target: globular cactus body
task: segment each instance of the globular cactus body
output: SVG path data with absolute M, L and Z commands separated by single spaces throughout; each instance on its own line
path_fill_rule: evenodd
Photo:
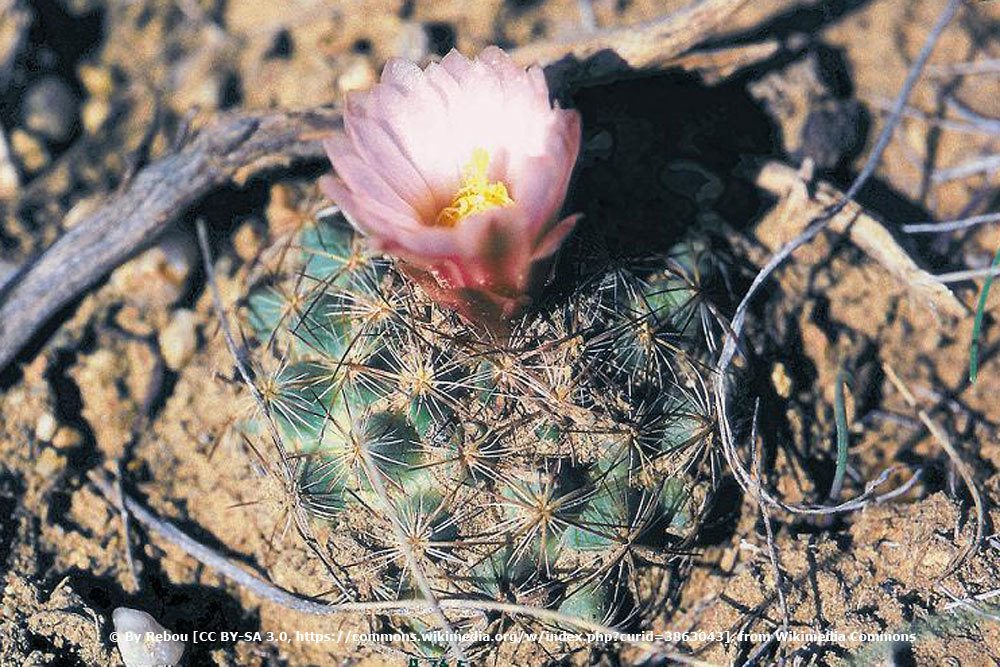
M 380 582 L 371 589 L 386 597 L 415 595 L 407 562 L 387 521 L 397 519 L 417 560 L 440 595 L 506 600 L 553 608 L 596 622 L 620 623 L 635 616 L 643 601 L 636 571 L 638 550 L 667 554 L 686 545 L 706 500 L 697 477 L 714 430 L 704 377 L 706 318 L 697 281 L 702 264 L 697 243 L 689 242 L 642 268 L 580 269 L 572 293 L 555 296 L 513 324 L 508 337 L 498 339 L 471 328 L 449 310 L 439 308 L 385 260 L 369 256 L 342 217 L 333 214 L 305 227 L 282 251 L 282 269 L 253 287 L 247 300 L 247 321 L 262 349 L 264 371 L 258 381 L 264 401 L 298 467 L 296 493 L 317 521 L 339 522 L 370 554 L 356 574 Z M 376 486 L 384 487 L 390 508 Z

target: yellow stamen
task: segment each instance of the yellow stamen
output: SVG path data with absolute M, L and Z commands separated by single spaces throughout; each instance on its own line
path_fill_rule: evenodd
M 490 182 L 487 177 L 490 156 L 488 151 L 482 148 L 473 149 L 471 160 L 464 166 L 462 185 L 449 206 L 441 210 L 435 222 L 439 226 L 452 227 L 467 216 L 497 207 L 509 206 L 514 203 L 510 197 L 504 183 L 500 181 Z

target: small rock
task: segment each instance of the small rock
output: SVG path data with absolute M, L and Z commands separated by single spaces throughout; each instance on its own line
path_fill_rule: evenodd
M 22 117 L 27 128 L 52 141 L 65 142 L 70 138 L 77 122 L 77 98 L 68 85 L 57 77 L 50 76 L 41 79 L 32 85 L 25 94 L 22 109 Z
M 66 458 L 57 453 L 55 449 L 47 447 L 42 449 L 35 463 L 35 471 L 41 478 L 50 479 L 56 477 L 65 469 L 66 463 Z
M 0 89 L 6 88 L 15 71 L 15 60 L 28 41 L 30 27 L 34 20 L 34 13 L 31 9 L 30 3 L 19 0 L 4 0 L 0 5 Z
M 116 325 L 133 336 L 144 338 L 152 336 L 155 332 L 154 324 L 149 321 L 148 314 L 145 310 L 132 303 L 124 303 L 114 316 L 114 321 Z
M 24 170 L 28 172 L 37 172 L 49 164 L 50 157 L 44 146 L 37 138 L 20 128 L 16 128 L 10 134 L 10 147 L 20 162 Z
M 169 306 L 178 300 L 184 293 L 187 288 L 187 282 L 197 258 L 197 249 L 190 235 L 175 233 L 165 235 L 157 245 L 121 266 L 112 273 L 110 282 L 131 303 L 144 308 Z
M 825 171 L 835 169 L 841 166 L 846 159 L 853 158 L 863 147 L 868 121 L 860 104 L 855 100 L 828 100 L 810 111 L 802 128 L 800 142 L 800 152 L 802 157 L 811 158 L 818 170 Z
M 407 22 L 402 25 L 393 43 L 394 55 L 412 62 L 420 62 L 429 54 L 430 46 L 430 40 L 426 30 L 421 24 Z
M 252 261 L 257 255 L 260 250 L 263 241 L 254 224 L 252 221 L 246 221 L 234 232 L 232 241 L 234 249 L 238 257 L 246 262 Z
M 45 411 L 37 420 L 35 428 L 35 437 L 38 441 L 45 442 L 51 442 L 58 428 L 58 423 L 54 415 Z
M 79 445 L 83 442 L 83 435 L 77 430 L 67 426 L 59 426 L 52 438 L 51 443 L 54 448 L 61 450 L 71 449 Z
M 846 62 L 834 52 L 825 50 L 811 50 L 805 55 L 749 84 L 748 91 L 757 100 L 779 128 L 785 150 L 800 163 L 810 158 L 815 169 L 821 172 L 840 169 L 854 159 L 864 146 L 870 123 L 868 115 L 858 101 L 851 98 Z M 921 130 L 921 149 L 924 140 Z
M 123 607 L 115 608 L 112 616 L 117 639 L 117 645 L 123 661 L 127 667 L 170 667 L 179 664 L 186 645 L 179 635 L 171 632 L 162 626 L 150 615 L 143 611 Z
M 340 91 L 344 93 L 356 90 L 364 90 L 370 88 L 375 80 L 375 72 L 370 61 L 367 57 L 360 55 L 348 56 L 349 60 L 337 80 L 337 86 Z
M 188 363 L 193 356 L 197 347 L 197 318 L 193 311 L 185 309 L 178 309 L 173 315 L 168 325 L 159 333 L 159 341 L 160 349 L 167 366 L 173 370 L 178 370 Z
M 270 190 L 270 198 L 266 208 L 266 216 L 268 221 L 270 234 L 275 238 L 281 238 L 286 235 L 297 231 L 306 220 L 306 216 L 301 209 L 300 202 L 301 198 L 295 189 L 283 183 L 275 183 Z
M 0 128 L 0 200 L 8 199 L 12 199 L 18 194 L 20 187 L 20 179 L 16 167 L 12 161 L 7 140 L 2 128 Z
M 771 378 L 773 386 L 778 395 L 786 399 L 790 397 L 793 389 L 793 381 L 789 376 L 785 365 L 780 361 L 775 363 L 772 369 Z

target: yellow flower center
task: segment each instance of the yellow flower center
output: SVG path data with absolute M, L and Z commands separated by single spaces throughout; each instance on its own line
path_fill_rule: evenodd
M 488 151 L 482 148 L 473 149 L 471 160 L 464 166 L 462 184 L 449 206 L 441 210 L 435 222 L 436 226 L 452 227 L 467 216 L 494 208 L 512 205 L 514 202 L 510 197 L 504 183 L 500 181 L 489 182 L 487 175 L 490 157 Z

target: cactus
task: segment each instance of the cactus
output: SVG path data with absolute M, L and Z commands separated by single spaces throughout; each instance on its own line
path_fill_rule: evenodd
M 504 340 L 472 329 L 451 312 L 437 306 L 383 258 L 369 256 L 342 216 L 335 211 L 306 226 L 282 252 L 283 266 L 249 289 L 245 320 L 260 348 L 259 392 L 297 466 L 296 493 L 315 521 L 331 522 L 369 553 L 348 574 L 375 583 L 356 587 L 387 599 L 419 595 L 390 521 L 396 519 L 417 562 L 437 594 L 523 603 L 555 609 L 598 623 L 631 623 L 645 603 L 638 581 L 638 548 L 676 554 L 694 533 L 707 496 L 700 473 L 715 431 L 705 383 L 706 335 L 713 328 L 700 281 L 710 268 L 703 242 L 684 241 L 664 257 L 602 269 L 582 242 L 569 252 L 567 285 L 513 324 Z M 413 629 L 433 622 L 389 620 Z M 262 433 L 259 422 L 247 428 Z

